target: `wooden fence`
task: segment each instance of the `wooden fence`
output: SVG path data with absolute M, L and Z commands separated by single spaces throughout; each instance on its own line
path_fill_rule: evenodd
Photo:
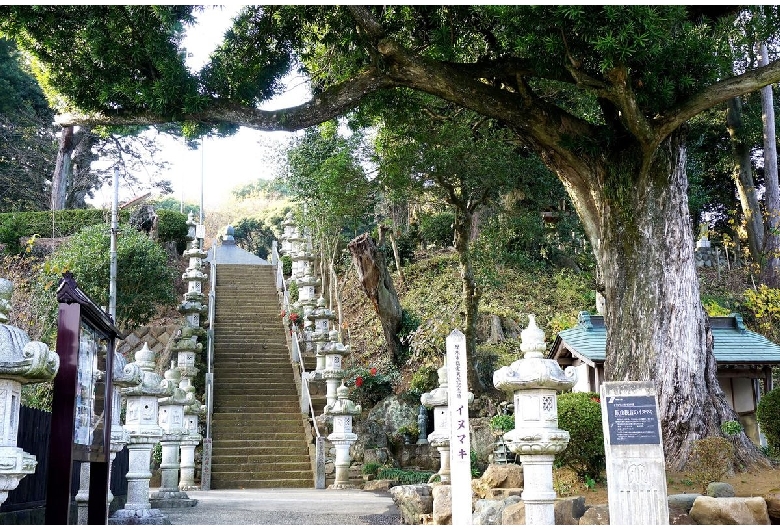
M 0 507 L 0 512 L 12 512 L 45 507 L 46 499 L 48 459 L 51 419 L 51 413 L 33 408 L 22 406 L 20 410 L 17 446 L 36 457 L 37 464 L 35 473 L 27 476 L 21 480 L 17 488 L 9 492 L 8 498 Z M 125 447 L 116 457 L 112 466 L 111 489 L 115 497 L 127 496 L 127 481 L 126 477 L 129 467 L 128 451 Z M 71 479 L 71 495 L 75 496 L 79 487 L 79 462 L 74 462 L 74 466 Z

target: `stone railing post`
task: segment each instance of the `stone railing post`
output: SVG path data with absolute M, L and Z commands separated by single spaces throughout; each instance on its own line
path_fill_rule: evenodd
M 534 315 L 529 315 L 529 325 L 521 334 L 521 348 L 525 357 L 495 371 L 493 379 L 495 388 L 505 391 L 512 391 L 514 396 L 515 428 L 504 434 L 504 439 L 510 451 L 519 455 L 524 471 L 524 487 L 521 497 L 525 503 L 526 525 L 555 525 L 554 504 L 556 496 L 553 486 L 552 471 L 555 455 L 565 449 L 569 440 L 569 433 L 558 428 L 557 401 L 556 391 L 569 390 L 577 381 L 576 373 L 571 366 L 564 373 L 555 360 L 543 358 L 545 347 L 544 332 L 536 326 Z

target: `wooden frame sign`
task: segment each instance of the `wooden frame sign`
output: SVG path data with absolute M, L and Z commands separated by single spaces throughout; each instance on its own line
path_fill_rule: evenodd
M 109 490 L 110 442 L 112 418 L 112 390 L 113 354 L 116 338 L 124 338 L 110 316 L 79 289 L 72 273 L 64 274 L 57 290 L 57 300 L 59 304 L 56 350 L 60 358 L 60 368 L 53 382 L 52 422 L 49 449 L 45 524 L 68 524 L 72 500 L 71 479 L 74 462 L 89 462 L 90 474 L 88 512 L 88 525 L 107 525 L 107 497 Z

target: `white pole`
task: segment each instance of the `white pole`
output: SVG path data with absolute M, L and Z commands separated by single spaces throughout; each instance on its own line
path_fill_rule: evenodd
M 205 137 L 202 137 L 201 142 L 201 173 L 200 206 L 200 217 L 199 215 L 200 224 L 204 224 L 204 147 Z
M 110 251 L 110 275 L 109 298 L 109 314 L 116 323 L 116 298 L 117 256 L 118 213 L 118 203 L 119 171 L 115 166 L 113 177 L 113 192 L 114 190 L 112 205 L 111 230 Z

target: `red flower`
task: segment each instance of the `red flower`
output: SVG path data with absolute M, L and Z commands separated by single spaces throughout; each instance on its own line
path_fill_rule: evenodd
M 360 376 L 358 376 L 355 381 L 356 388 L 357 387 L 361 387 L 363 383 L 363 378 Z
M 377 369 L 374 367 L 370 369 L 370 375 L 372 376 L 376 376 L 377 373 Z
M 596 403 L 600 403 L 600 398 L 596 397 L 592 397 L 594 398 L 591 398 L 591 402 L 592 401 Z

